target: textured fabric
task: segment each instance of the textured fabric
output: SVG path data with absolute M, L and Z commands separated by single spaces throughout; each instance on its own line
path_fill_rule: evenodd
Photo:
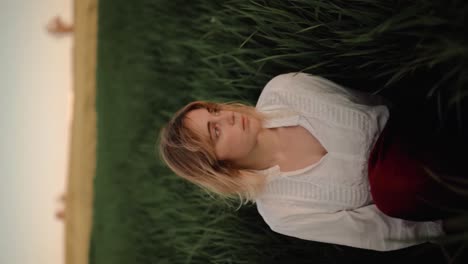
M 389 110 L 382 98 L 344 88 L 326 79 L 301 73 L 290 73 L 275 77 L 264 88 L 257 103 L 256 109 L 268 115 L 268 120 L 264 126 L 268 128 L 300 125 L 309 131 L 322 145 L 328 153 L 318 162 L 299 170 L 284 173 L 276 166 L 259 172 L 267 175 L 267 184 L 264 191 L 256 199 L 258 211 L 273 231 L 298 238 L 382 251 L 398 249 L 427 241 L 432 237 L 442 234 L 441 221 L 418 222 L 389 217 L 379 210 L 373 202 L 368 181 L 368 159 L 371 151 L 389 117 Z

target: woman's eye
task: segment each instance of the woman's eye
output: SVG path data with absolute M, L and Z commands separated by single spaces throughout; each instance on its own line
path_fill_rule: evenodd
M 215 130 L 215 136 L 218 137 L 219 137 L 220 132 L 218 128 L 216 126 L 214 130 Z

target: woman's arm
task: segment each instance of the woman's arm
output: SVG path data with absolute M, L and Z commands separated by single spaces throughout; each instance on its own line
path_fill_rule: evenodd
M 439 236 L 443 235 L 441 221 L 431 222 L 417 222 L 404 220 L 387 216 L 377 209 L 375 205 L 370 205 L 352 210 L 347 210 L 335 212 L 321 212 L 317 209 L 282 205 L 277 203 L 273 204 L 261 203 L 256 205 L 260 213 L 273 231 L 286 235 L 302 239 L 348 246 L 379 251 L 386 251 L 395 250 L 427 242 Z

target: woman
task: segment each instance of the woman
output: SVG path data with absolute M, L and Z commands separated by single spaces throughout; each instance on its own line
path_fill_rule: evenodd
M 449 215 L 431 203 L 434 194 L 452 196 L 429 177 L 427 172 L 405 147 L 407 140 L 401 135 L 382 98 L 343 88 L 328 80 L 302 73 L 291 73 L 276 76 L 264 87 L 255 108 L 237 104 L 219 104 L 207 102 L 193 102 L 181 109 L 161 132 L 160 153 L 163 159 L 176 174 L 204 188 L 225 196 L 237 195 L 246 200 L 255 202 L 259 212 L 271 229 L 279 233 L 303 239 L 382 251 L 394 250 L 424 242 L 458 228 L 461 223 L 459 219 L 454 222 L 441 220 Z M 447 198 L 448 203 L 455 201 Z

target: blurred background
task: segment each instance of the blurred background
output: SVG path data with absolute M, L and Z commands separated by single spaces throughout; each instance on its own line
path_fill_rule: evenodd
M 62 36 L 55 36 L 47 33 L 47 24 L 57 15 L 67 22 L 72 22 L 72 0 L 44 0 L 40 1 L 28 0 L 0 0 L 0 7 L 0 58 L 2 62 L 0 66 L 1 93 L 0 100 L 1 147 L 0 172 L 1 177 L 0 206 L 1 221 L 0 230 L 0 263 L 43 264 L 64 263 L 64 229 L 63 222 L 56 218 L 55 214 L 62 207 L 58 197 L 65 191 L 69 146 L 69 132 L 71 123 L 72 89 L 71 63 L 73 34 Z
M 246 206 L 235 212 L 237 205 L 214 199 L 196 187 L 173 175 L 157 156 L 155 145 L 159 130 L 176 110 L 189 101 L 204 99 L 254 103 L 266 82 L 279 73 L 302 71 L 323 76 L 347 87 L 380 94 L 403 108 L 443 123 L 444 130 L 457 145 L 466 146 L 468 58 L 468 3 L 464 1 L 423 0 L 409 1 L 387 0 L 289 0 L 253 1 L 183 0 L 80 0 L 0 1 L 1 106 L 1 188 L 0 263 L 68 263 L 112 264 L 143 263 L 413 263 L 466 263 L 468 236 L 459 237 L 453 246 L 426 244 L 394 252 L 376 252 L 292 238 L 272 232 L 260 217 L 254 206 Z M 74 23 L 74 33 L 49 34 L 46 27 L 57 15 L 66 23 Z M 66 217 L 62 221 L 55 216 L 65 207 L 59 197 L 66 192 Z

